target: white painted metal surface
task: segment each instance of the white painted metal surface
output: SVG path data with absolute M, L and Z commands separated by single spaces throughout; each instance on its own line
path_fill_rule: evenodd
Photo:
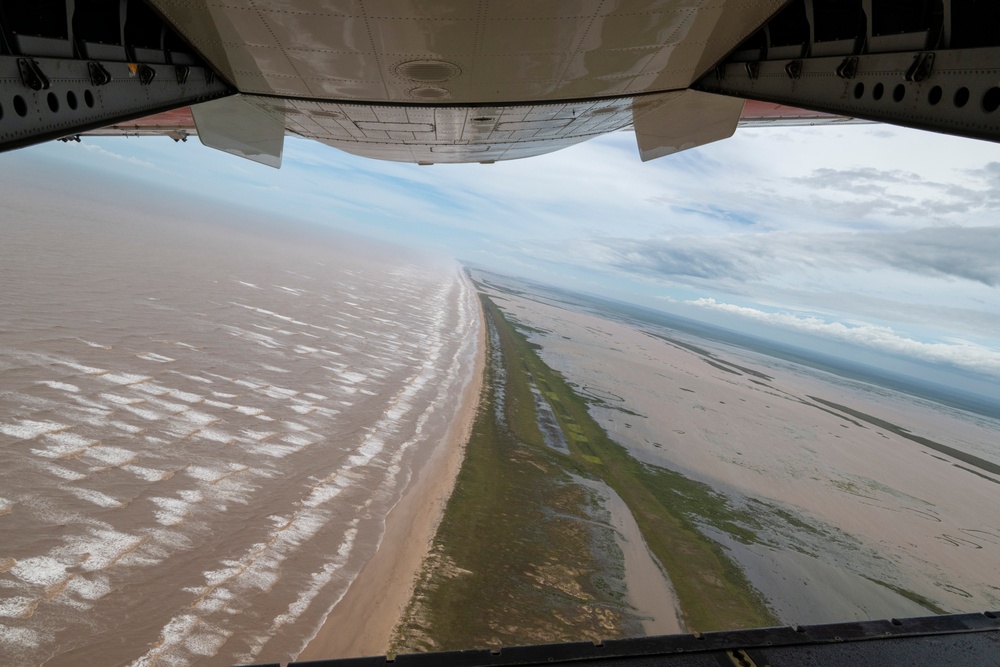
M 284 121 L 289 132 L 314 139 L 355 154 L 389 160 L 423 163 L 458 162 L 486 162 L 535 156 L 570 146 L 598 135 L 630 126 L 637 108 L 643 114 L 663 103 L 663 96 L 549 104 L 484 106 L 406 107 L 327 102 L 247 96 L 246 100 L 256 108 Z
M 275 168 L 280 168 L 285 132 L 284 120 L 276 114 L 263 112 L 250 103 L 242 96 L 232 96 L 192 106 L 191 111 L 200 141 L 207 146 Z
M 684 88 L 705 73 L 784 4 L 784 0 L 254 0 L 247 2 L 152 0 L 152 4 L 242 92 L 345 101 L 393 102 L 511 103 L 621 96 Z M 411 61 L 438 61 L 447 75 L 426 80 L 404 66 Z
M 469 162 L 519 158 L 550 152 L 626 126 L 702 76 L 782 6 L 786 0 L 251 0 L 241 3 L 216 0 L 150 0 L 153 4 L 245 97 L 252 106 L 284 122 L 287 131 L 369 157 L 420 162 Z M 683 129 L 696 125 L 703 106 L 692 112 L 684 105 L 676 105 Z M 649 117 L 668 124 L 657 136 L 670 136 L 674 115 L 662 113 Z
M 743 109 L 744 99 L 709 94 L 693 90 L 686 90 L 672 95 L 667 102 L 649 113 L 637 116 L 634 125 L 641 160 L 647 161 L 730 137 L 735 132 Z

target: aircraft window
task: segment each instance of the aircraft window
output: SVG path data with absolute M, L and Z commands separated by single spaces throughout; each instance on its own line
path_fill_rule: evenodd
M 893 94 L 893 98 L 895 102 L 900 102 L 904 99 L 906 91 L 906 87 L 902 84 L 898 84 L 894 89 Z
M 873 89 L 872 95 L 874 100 L 878 101 L 883 97 L 884 91 L 884 87 L 882 83 L 877 83 Z
M 22 118 L 26 116 L 28 111 L 26 102 L 22 96 L 16 95 L 13 100 L 14 109 L 18 116 L 22 117 Z
M 954 105 L 958 108 L 962 108 L 968 103 L 970 95 L 968 87 L 961 87 L 955 94 L 953 99 Z
M 73 91 L 68 91 L 66 95 L 67 103 L 71 110 L 76 110 L 78 106 L 78 101 L 76 95 Z
M 984 95 L 982 101 L 983 110 L 988 113 L 991 113 L 1000 108 L 1000 88 L 996 87 L 991 87 Z
M 942 88 L 939 86 L 934 86 L 930 91 L 928 95 L 928 100 L 929 104 L 933 106 L 938 104 L 941 101 L 943 94 Z
M 58 112 L 59 108 L 59 102 L 58 98 L 55 93 L 51 92 L 47 96 L 47 102 L 48 106 L 53 113 Z
M 865 88 L 864 83 L 859 82 L 855 85 L 853 94 L 855 99 L 859 99 L 863 96 Z

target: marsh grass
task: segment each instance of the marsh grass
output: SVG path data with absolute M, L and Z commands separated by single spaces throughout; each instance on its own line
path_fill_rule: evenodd
M 638 634 L 642 627 L 626 603 L 621 555 L 610 528 L 593 519 L 599 511 L 589 490 L 573 481 L 573 475 L 604 481 L 626 502 L 655 558 L 668 573 L 679 599 L 685 626 L 695 631 L 772 626 L 779 622 L 724 548 L 701 533 L 698 525 L 710 525 L 746 543 L 757 540 L 753 513 L 735 507 L 725 496 L 677 472 L 641 463 L 611 439 L 588 411 L 588 401 L 575 392 L 562 375 L 545 365 L 524 333 L 511 323 L 488 297 L 481 295 L 492 348 L 480 404 L 462 468 L 412 598 L 393 641 L 393 653 L 617 637 Z M 569 455 L 547 448 L 540 432 L 531 386 L 532 379 L 549 402 L 568 443 Z M 502 396 L 502 410 L 493 403 Z
M 497 307 L 484 298 L 484 305 L 501 327 L 509 330 L 508 338 L 521 372 L 530 374 L 546 396 L 554 395 L 559 398 L 550 402 L 569 443 L 570 453 L 561 464 L 579 475 L 604 481 L 626 502 L 652 552 L 668 574 L 678 595 L 685 623 L 690 629 L 701 631 L 742 627 L 762 627 L 779 623 L 763 598 L 721 546 L 704 535 L 698 528 L 698 524 L 708 524 L 746 543 L 757 541 L 753 513 L 736 509 L 729 500 L 706 485 L 671 470 L 643 464 L 630 455 L 625 448 L 612 441 L 590 414 L 588 401 L 577 394 L 562 375 L 547 366 L 536 353 L 538 346 L 528 341 L 524 333 L 510 324 Z M 511 379 L 517 374 L 512 368 Z

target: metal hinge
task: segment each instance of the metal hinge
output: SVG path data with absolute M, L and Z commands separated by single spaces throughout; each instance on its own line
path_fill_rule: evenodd
M 17 62 L 22 83 L 27 87 L 36 91 L 45 90 L 50 88 L 50 81 L 41 70 L 36 60 L 21 58 Z
M 854 79 L 857 74 L 859 61 L 857 57 L 850 57 L 844 59 L 838 66 L 836 70 L 837 76 L 843 79 Z
M 97 62 L 92 61 L 88 63 L 88 71 L 91 82 L 95 87 L 103 86 L 111 82 L 112 76 L 104 66 Z
M 932 72 L 935 55 L 933 52 L 923 52 L 914 56 L 914 60 L 912 64 L 908 69 L 905 75 L 906 81 L 919 82 L 926 80 Z
M 731 649 L 726 651 L 726 654 L 729 658 L 735 667 L 758 667 L 754 660 L 742 649 Z

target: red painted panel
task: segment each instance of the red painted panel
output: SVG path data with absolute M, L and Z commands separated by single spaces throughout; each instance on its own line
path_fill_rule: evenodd
M 181 108 L 133 120 L 108 127 L 115 127 L 132 129 L 136 128 L 153 129 L 159 127 L 181 128 L 188 127 L 194 129 L 194 122 L 190 107 Z
M 836 115 L 786 106 L 772 103 L 750 100 L 746 100 L 741 117 L 744 120 L 767 119 L 796 118 L 836 118 Z

